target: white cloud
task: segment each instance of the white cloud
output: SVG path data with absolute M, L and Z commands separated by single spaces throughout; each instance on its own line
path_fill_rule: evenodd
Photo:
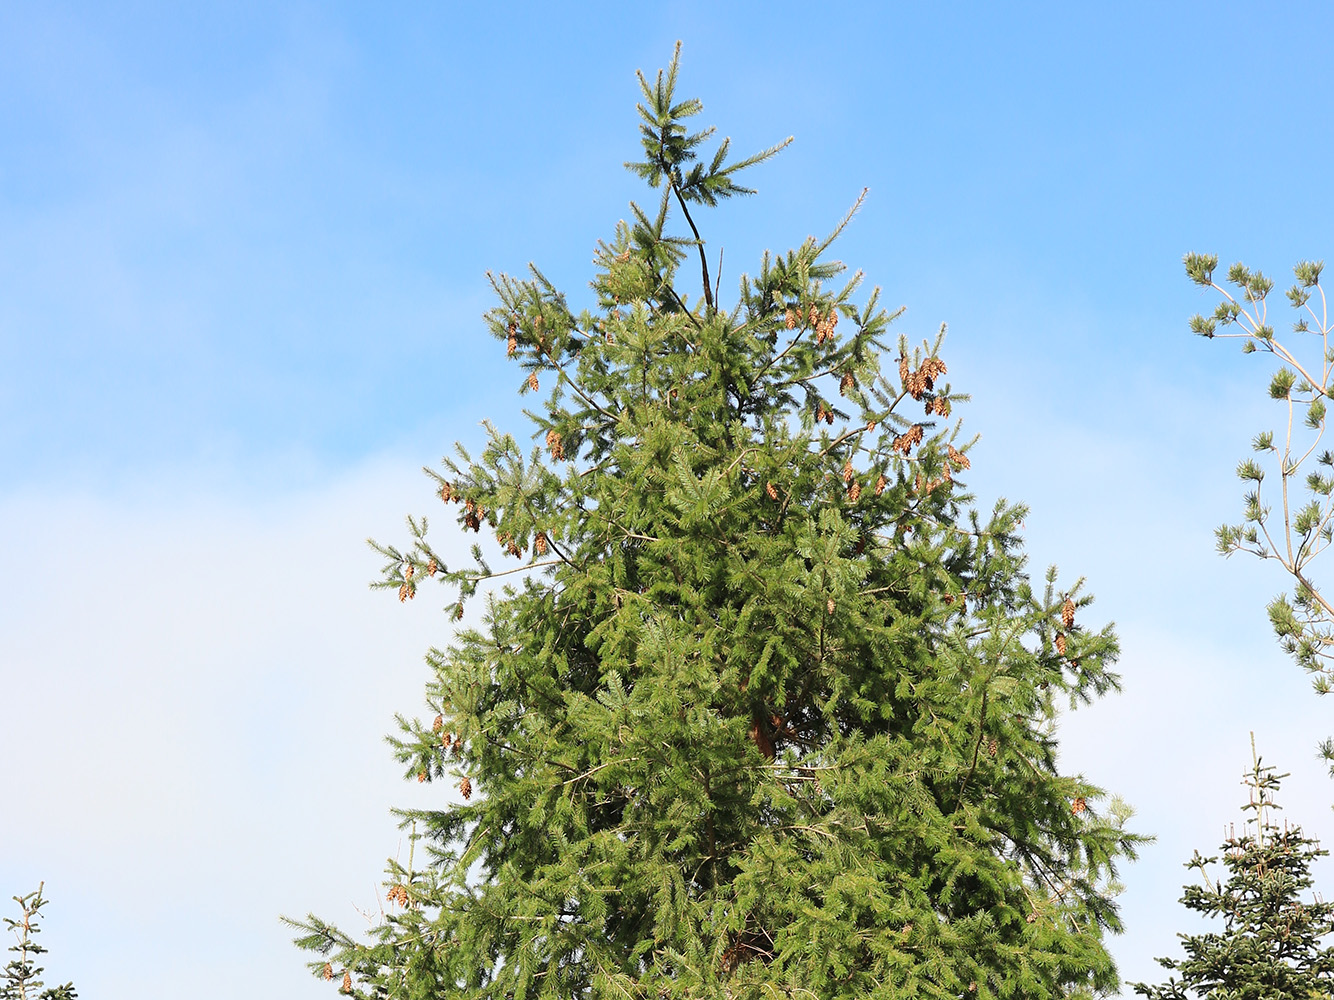
M 380 568 L 363 537 L 403 538 L 402 514 L 430 501 L 429 486 L 406 460 L 371 464 L 325 488 L 271 503 L 219 502 L 192 493 L 190 483 L 162 481 L 156 503 L 26 494 L 0 500 L 0 515 L 10 528 L 0 551 L 0 663 L 5 707 L 0 739 L 0 800 L 23 807 L 0 810 L 0 882 L 8 895 L 48 882 L 48 980 L 73 978 L 83 994 L 111 999 L 179 996 L 184 982 L 195 997 L 232 996 L 242 980 L 251 996 L 324 996 L 328 990 L 309 980 L 278 913 L 302 916 L 309 909 L 357 928 L 355 906 L 372 907 L 383 861 L 402 841 L 389 808 L 447 794 L 442 786 L 408 792 L 383 740 L 396 709 L 414 715 L 422 704 L 423 651 L 448 641 L 451 629 L 426 592 L 407 605 L 365 586 Z

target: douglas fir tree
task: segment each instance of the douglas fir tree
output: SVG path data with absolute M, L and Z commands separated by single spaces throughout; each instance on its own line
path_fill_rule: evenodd
M 389 561 L 383 583 L 406 601 L 430 583 L 450 587 L 454 617 L 488 580 L 520 573 L 488 596 L 484 624 L 431 655 L 427 721 L 404 721 L 395 745 L 410 778 L 450 782 L 463 799 L 405 815 L 429 846 L 429 864 L 390 867 L 391 913 L 364 944 L 313 916 L 298 924 L 317 973 L 358 997 L 1058 997 L 1113 991 L 1119 980 L 1102 935 L 1117 928 L 1115 863 L 1135 853 L 1120 807 L 1097 809 L 1101 791 L 1056 769 L 1056 701 L 1085 702 L 1115 686 L 1115 637 L 1076 621 L 1091 598 L 1054 581 L 1035 594 L 1024 574 L 1017 533 L 1024 509 L 1004 503 L 980 518 L 956 477 L 969 465 L 937 340 L 919 350 L 890 340 L 877 292 L 855 302 L 860 276 L 832 288 L 843 267 L 825 256 L 834 236 L 764 260 L 725 310 L 711 281 L 698 212 L 746 190 L 736 176 L 782 148 L 731 161 L 727 140 L 699 159 L 711 129 L 691 134 L 684 125 L 703 105 L 676 98 L 677 58 L 653 83 L 640 76 L 643 160 L 629 165 L 661 198 L 597 249 L 596 309 L 576 313 L 536 269 L 528 280 L 499 276 L 488 326 L 521 371 L 520 393 L 548 392 L 530 415 L 536 448 L 492 428 L 486 451 L 432 474 L 463 530 L 492 534 L 512 565 L 446 566 L 417 518 L 409 548 L 380 547 Z M 689 235 L 668 233 L 677 212 Z

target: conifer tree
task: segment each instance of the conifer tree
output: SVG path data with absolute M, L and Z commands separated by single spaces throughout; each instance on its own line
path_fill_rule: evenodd
M 72 983 L 46 988 L 40 977 L 45 970 L 35 963 L 48 950 L 36 941 L 36 935 L 40 932 L 39 912 L 46 903 L 42 883 L 35 892 L 11 898 L 19 905 L 20 919 L 4 918 L 5 927 L 15 936 L 16 942 L 7 949 L 16 955 L 0 973 L 0 1000 L 76 1000 L 77 994 Z
M 1334 542 L 1334 452 L 1324 446 L 1328 402 L 1334 389 L 1334 328 L 1321 282 L 1322 261 L 1302 261 L 1293 268 L 1295 281 L 1285 295 L 1295 314 L 1291 335 L 1278 336 L 1267 312 L 1273 280 L 1239 262 L 1227 269 L 1227 289 L 1215 280 L 1218 256 L 1192 253 L 1184 255 L 1186 274 L 1196 284 L 1218 293 L 1222 299 L 1208 318 L 1198 313 L 1190 319 L 1191 330 L 1202 337 L 1240 340 L 1242 351 L 1278 363 L 1268 386 L 1268 396 L 1280 405 L 1280 433 L 1265 429 L 1251 443 L 1256 457 L 1241 460 L 1235 473 L 1245 485 L 1242 523 L 1221 525 L 1216 531 L 1219 552 L 1227 557 L 1238 551 L 1278 562 L 1291 578 L 1293 594 L 1275 597 L 1268 605 L 1269 620 L 1281 646 L 1311 676 L 1314 690 L 1322 696 L 1334 691 L 1334 605 L 1316 575 L 1315 562 Z M 1334 776 L 1334 737 L 1320 743 L 1320 751 Z M 1265 490 L 1266 466 L 1278 473 L 1278 483 Z
M 1204 885 L 1187 885 L 1181 902 L 1189 909 L 1224 921 L 1224 931 L 1181 936 L 1186 959 L 1158 959 L 1159 964 L 1182 975 L 1161 986 L 1134 984 L 1135 992 L 1155 1000 L 1185 1000 L 1190 996 L 1220 1000 L 1265 1000 L 1273 998 L 1326 998 L 1334 994 L 1334 946 L 1321 946 L 1334 930 L 1334 903 L 1300 898 L 1314 883 L 1309 867 L 1316 858 L 1329 854 L 1298 828 L 1272 822 L 1272 812 L 1280 809 L 1274 799 L 1284 777 L 1253 755 L 1253 766 L 1245 781 L 1250 790 L 1250 801 L 1242 808 L 1252 814 L 1241 836 L 1231 835 L 1222 844 L 1222 860 L 1227 877 L 1210 877 L 1210 867 L 1218 863 L 1219 857 L 1202 857 L 1197 851 L 1186 867 L 1199 872 Z
M 763 259 L 725 308 L 701 231 L 702 210 L 749 191 L 737 178 L 786 144 L 733 160 L 727 139 L 705 154 L 713 130 L 688 131 L 701 102 L 677 98 L 678 56 L 654 80 L 640 76 L 642 160 L 628 165 L 658 196 L 597 249 L 593 307 L 577 312 L 535 267 L 528 279 L 496 276 L 488 327 L 519 369 L 536 447 L 492 427 L 479 458 L 460 452 L 430 476 L 463 530 L 495 537 L 501 556 L 474 546 L 472 565 L 447 566 L 422 518 L 410 518 L 411 544 L 377 546 L 388 560 L 382 585 L 408 601 L 429 584 L 447 586 L 453 618 L 488 585 L 483 623 L 431 654 L 425 719 L 403 719 L 393 744 L 410 780 L 449 782 L 460 798 L 403 815 L 428 850 L 426 862 L 389 865 L 389 914 L 364 942 L 313 916 L 297 923 L 315 971 L 354 997 L 1049 997 L 1103 994 L 1119 984 L 1103 935 L 1117 929 L 1115 870 L 1141 839 L 1123 828 L 1128 811 L 1081 777 L 1058 772 L 1055 715 L 1115 688 L 1113 631 L 1082 622 L 1092 598 L 1051 571 L 1036 589 L 1025 574 L 1019 534 L 1025 508 L 1002 502 L 986 517 L 974 509 L 959 475 L 970 466 L 938 337 L 916 349 L 890 334 L 891 315 L 828 255 L 834 235 Z

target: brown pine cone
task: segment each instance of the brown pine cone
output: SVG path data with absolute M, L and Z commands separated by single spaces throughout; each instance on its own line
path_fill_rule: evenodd
M 1066 629 L 1072 629 L 1074 624 L 1076 607 L 1072 599 L 1067 597 L 1062 605 L 1061 612 L 1061 619 Z
M 469 776 L 464 776 L 460 783 L 460 791 L 464 799 L 468 801 L 471 797 L 472 791 L 472 785 Z

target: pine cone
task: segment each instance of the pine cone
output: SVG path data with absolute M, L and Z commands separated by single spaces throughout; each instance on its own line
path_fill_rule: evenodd
M 872 420 L 867 423 L 866 427 L 866 431 L 870 432 L 874 431 L 877 425 L 876 421 Z
M 793 330 L 797 324 L 797 316 L 795 311 L 789 307 L 785 312 L 785 326 L 787 330 Z
M 850 482 L 854 474 L 853 464 L 850 456 L 845 462 L 842 473 L 844 482 Z
M 1072 599 L 1067 597 L 1063 603 L 1061 610 L 1061 616 L 1062 622 L 1067 630 L 1072 629 L 1074 625 L 1076 607 Z
M 1063 657 L 1066 653 L 1067 643 L 1064 635 L 1058 632 L 1055 637 L 1054 644 L 1058 654 Z
M 561 435 L 553 429 L 547 431 L 546 440 L 547 445 L 550 450 L 553 461 L 561 461 L 563 458 L 563 448 Z
M 333 977 L 333 969 L 330 963 L 326 963 L 323 968 L 322 973 L 322 978 L 326 981 L 331 981 Z
M 432 732 L 436 734 L 440 733 L 443 728 L 443 714 L 437 714 L 432 723 Z
M 352 988 L 352 979 L 349 971 L 345 971 L 340 988 L 341 992 L 350 993 Z
M 813 326 L 818 325 L 820 317 L 817 305 L 812 304 L 809 311 L 809 324 Z
M 408 598 L 408 587 L 406 583 L 400 585 L 398 595 L 400 602 L 405 602 Z
M 993 737 L 990 740 L 988 744 L 988 754 L 993 758 L 997 757 L 999 748 L 999 744 L 997 739 Z
M 547 538 L 544 533 L 540 533 L 535 537 L 533 546 L 535 555 L 542 556 L 546 554 L 548 546 Z
M 826 607 L 828 615 L 832 615 L 835 610 L 835 602 L 833 598 L 828 598 Z
M 956 469 L 966 469 L 970 468 L 970 461 L 966 455 L 958 451 L 951 445 L 947 445 L 947 453 L 948 461 L 954 465 Z
M 826 410 L 825 419 L 826 423 L 833 426 L 834 420 L 834 413 L 831 409 Z
M 878 476 L 874 491 L 874 492 L 877 497 L 881 495 L 886 487 L 887 483 L 886 477 L 883 474 Z
M 855 381 L 854 376 L 850 373 L 845 373 L 840 380 L 840 393 L 846 395 L 847 391 L 855 386 Z
M 464 615 L 464 610 L 462 602 L 459 602 L 456 606 L 454 617 L 457 620 L 461 620 Z
M 461 733 L 455 735 L 453 740 L 452 749 L 456 754 L 462 751 L 464 745 L 464 741 Z
M 427 570 L 428 576 L 434 576 L 438 569 L 438 564 L 436 559 L 433 555 L 428 562 Z
M 439 492 L 442 501 L 449 502 L 453 495 L 451 484 L 447 481 L 442 483 Z
M 906 384 L 910 374 L 910 370 L 908 360 L 905 356 L 901 356 L 898 361 L 898 367 L 901 383 Z
M 1084 812 L 1087 808 L 1086 801 L 1083 797 L 1076 797 L 1072 803 L 1071 810 L 1073 814 L 1078 815 Z
M 530 373 L 528 380 L 528 385 L 531 391 L 537 391 L 539 387 L 539 384 L 536 372 L 535 371 Z
M 859 482 L 853 481 L 849 486 L 847 494 L 848 500 L 852 503 L 857 503 L 860 497 L 861 491 L 861 486 Z
M 460 783 L 460 791 L 464 799 L 468 801 L 471 797 L 472 791 L 472 785 L 469 776 L 464 776 Z
M 424 770 L 418 772 L 417 779 L 419 783 L 424 783 L 427 779 L 427 772 Z
M 512 327 L 507 338 L 507 356 L 513 356 L 517 346 L 517 337 Z
M 765 491 L 769 498 L 776 501 L 778 498 L 778 493 L 772 482 L 766 482 Z

